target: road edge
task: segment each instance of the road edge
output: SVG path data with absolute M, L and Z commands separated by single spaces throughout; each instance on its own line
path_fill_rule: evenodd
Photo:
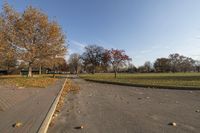
M 38 133 L 46 133 L 48 129 L 50 123 L 52 119 L 54 113 L 58 104 L 60 98 L 66 83 L 68 79 L 66 78 L 63 85 L 62 86 L 62 87 L 54 101 L 51 106 L 48 112 L 47 113 L 47 114 L 44 120 L 39 128 Z
M 200 90 L 199 88 L 191 87 L 181 87 L 169 86 L 165 86 L 149 85 L 138 84 L 126 83 L 114 82 L 110 81 L 100 80 L 89 79 L 81 78 L 87 81 L 99 83 L 108 84 L 119 85 L 126 86 L 137 87 L 141 87 L 155 89 L 163 89 L 178 90 L 189 90 L 196 91 L 200 91 Z

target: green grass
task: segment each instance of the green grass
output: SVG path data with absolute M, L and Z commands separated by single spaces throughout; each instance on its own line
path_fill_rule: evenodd
M 114 78 L 114 74 L 110 73 L 101 73 L 97 74 L 81 74 L 80 77 L 85 79 L 101 81 L 104 81 L 112 83 L 121 83 L 131 85 L 140 86 L 149 87 L 168 88 L 166 87 L 173 88 L 195 88 L 200 89 L 200 73 L 157 73 L 139 74 L 140 73 L 134 74 L 118 74 L 116 79 Z
M 43 88 L 47 87 L 52 84 L 57 80 L 57 78 L 53 78 L 50 76 L 45 75 L 33 77 L 29 78 L 20 76 L 21 75 L 8 75 L 4 76 L 0 76 L 0 85 L 13 85 L 17 87 L 22 87 L 27 88 L 32 87 Z

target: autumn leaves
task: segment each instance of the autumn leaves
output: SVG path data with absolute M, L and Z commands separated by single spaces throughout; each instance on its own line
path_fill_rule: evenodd
M 37 62 L 38 63 L 47 62 L 54 66 L 56 65 L 56 58 L 63 58 L 67 50 L 65 43 L 65 36 L 60 26 L 54 21 L 50 21 L 47 15 L 43 12 L 35 8 L 31 7 L 26 8 L 24 12 L 20 13 L 16 11 L 11 7 L 7 4 L 4 4 L 3 8 L 3 12 L 1 13 L 0 20 L 0 51 L 1 57 L 6 54 L 14 55 L 19 60 L 24 62 L 28 64 L 29 70 L 28 77 L 32 76 L 32 65 Z M 10 49 L 5 51 L 5 48 Z

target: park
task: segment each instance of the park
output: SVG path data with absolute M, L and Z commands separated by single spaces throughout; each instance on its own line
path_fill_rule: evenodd
M 85 19 L 80 19 L 82 23 L 68 20 L 68 25 L 63 23 L 64 16 L 68 15 L 75 19 L 70 15 L 57 8 L 57 10 L 63 13 L 60 17 L 53 17 L 52 12 L 48 12 L 55 3 L 50 1 L 47 5 L 52 4 L 50 7 L 43 3 L 30 3 L 23 8 L 15 2 L 0 2 L 2 9 L 0 12 L 0 132 L 4 133 L 74 133 L 79 132 L 86 133 L 176 133 L 200 133 L 200 58 L 198 58 L 198 44 L 194 44 L 191 54 L 183 46 L 171 49 L 153 45 L 146 50 L 148 46 L 144 44 L 145 49 L 137 53 L 143 45 L 129 44 L 121 44 L 111 45 L 105 42 L 99 40 L 93 43 L 92 38 L 93 34 L 88 34 L 90 40 L 86 43 L 75 41 L 73 32 L 66 31 L 66 27 L 72 30 L 71 25 L 74 29 L 82 24 L 82 28 L 77 28 L 81 33 L 86 25 Z M 134 3 L 125 1 L 118 5 L 108 4 L 115 11 L 110 13 L 117 13 L 113 17 L 117 16 L 132 7 Z M 85 8 L 89 5 L 98 7 L 100 6 L 90 2 L 86 5 L 81 2 L 71 2 L 72 8 L 79 3 L 80 9 Z M 87 18 L 89 14 L 98 19 L 87 7 L 88 12 L 84 12 Z M 124 21 L 120 21 L 110 25 L 120 29 L 119 25 Z M 111 14 L 101 14 L 97 8 L 94 13 L 104 17 Z M 111 27 L 114 38 L 120 42 L 122 40 L 114 36 L 115 31 Z M 68 11 L 75 10 L 70 8 L 70 3 L 68 9 L 62 8 Z M 79 34 L 87 39 L 87 34 Z M 92 24 L 87 26 L 92 27 L 95 21 L 91 21 Z M 118 6 L 125 9 L 119 11 Z M 100 34 L 102 29 L 96 29 Z M 109 22 L 105 20 L 101 24 Z M 89 28 L 85 32 L 87 31 L 94 30 Z M 161 1 L 160 6 L 164 4 Z M 104 31 L 105 34 L 110 31 Z M 150 39 L 146 36 L 146 40 Z M 78 15 L 77 12 L 73 15 Z

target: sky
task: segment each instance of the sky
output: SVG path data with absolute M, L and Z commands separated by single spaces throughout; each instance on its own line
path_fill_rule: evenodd
M 76 52 L 81 54 L 84 50 L 84 47 L 89 44 L 94 44 L 102 46 L 109 49 L 112 48 L 125 50 L 128 55 L 132 58 L 132 63 L 137 66 L 143 65 L 145 61 L 149 61 L 153 62 L 160 57 L 168 57 L 169 54 L 173 53 L 177 53 L 194 58 L 200 61 L 200 0 L 6 0 L 10 5 L 18 11 L 21 12 L 26 9 L 27 6 L 32 5 L 32 6 L 40 9 L 47 14 L 51 20 L 56 20 L 61 26 L 67 38 L 67 44 L 69 44 L 69 50 L 68 55 L 72 53 Z M 2 8 L 3 0 L 0 0 L 0 5 Z

